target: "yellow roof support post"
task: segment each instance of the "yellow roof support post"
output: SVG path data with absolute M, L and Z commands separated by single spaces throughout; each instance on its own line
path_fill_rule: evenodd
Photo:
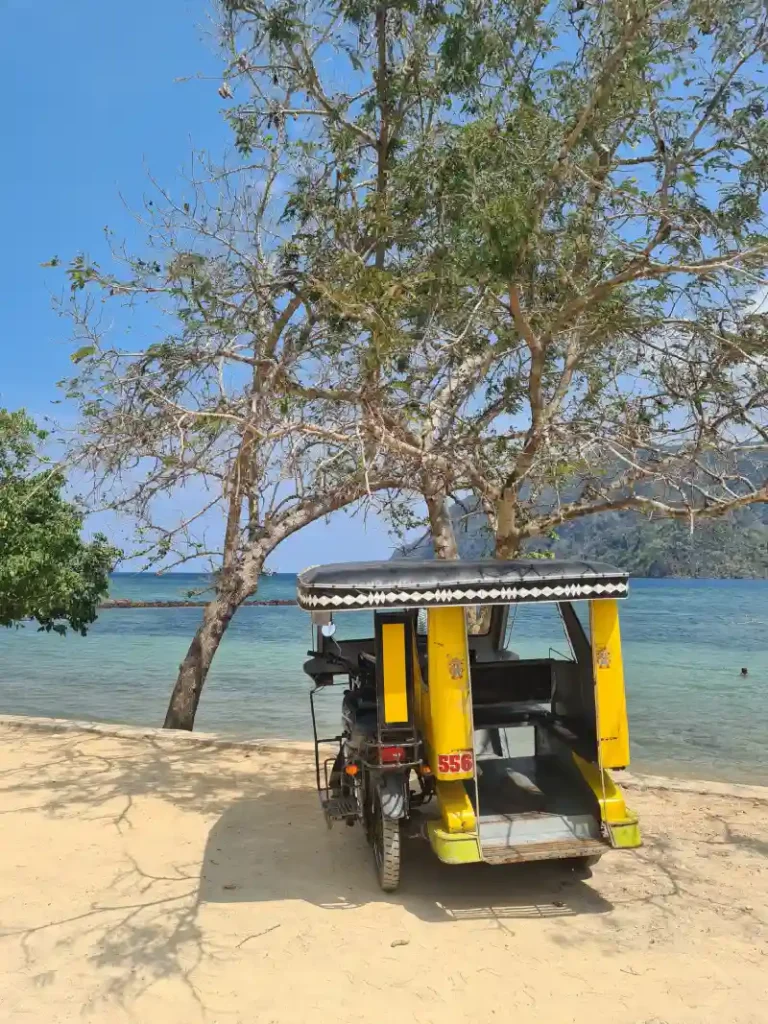
M 428 608 L 428 677 L 431 723 L 431 737 L 435 762 L 430 767 L 438 780 L 454 781 L 474 778 L 473 735 L 468 646 L 465 609 L 461 607 Z
M 438 804 L 441 811 L 441 822 L 430 822 L 428 832 L 433 849 L 441 860 L 448 863 L 476 862 L 481 859 L 475 813 L 466 785 L 473 784 L 475 773 L 469 658 L 465 609 L 461 607 L 429 608 L 428 615 L 428 679 L 429 699 L 427 707 L 430 718 L 428 731 L 430 739 L 428 750 L 436 783 Z
M 597 714 L 597 736 L 600 749 L 600 763 L 603 768 L 626 768 L 630 762 L 629 740 L 618 608 L 616 600 L 597 600 L 590 602 L 590 626 L 594 677 L 595 681 Z
M 590 765 L 574 754 L 574 759 L 594 792 L 599 804 L 602 818 L 614 847 L 631 848 L 641 844 L 637 815 L 626 807 L 621 791 L 606 770 L 627 768 L 630 761 L 629 738 L 618 607 L 617 601 L 610 599 L 590 601 L 590 626 L 597 721 L 598 765 Z

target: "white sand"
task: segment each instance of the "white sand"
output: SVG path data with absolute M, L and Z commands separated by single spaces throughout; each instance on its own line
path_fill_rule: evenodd
M 328 833 L 319 811 L 307 749 L 299 744 L 276 752 L 200 742 L 141 730 L 16 728 L 8 718 L 0 724 L 0 1021 L 136 1021 L 146 1024 L 228 1022 L 348 1024 L 490 1022 L 565 1024 L 765 1024 L 768 1017 L 768 790 L 727 787 L 638 779 L 630 788 L 631 802 L 640 813 L 646 844 L 640 851 L 605 856 L 589 881 L 579 881 L 556 864 L 453 868 L 439 864 L 423 841 L 407 843 L 402 891 L 390 897 L 379 892 L 362 832 L 339 825 Z

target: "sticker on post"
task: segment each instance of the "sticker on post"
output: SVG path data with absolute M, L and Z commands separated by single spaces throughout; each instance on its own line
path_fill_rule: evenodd
M 449 659 L 448 665 L 449 673 L 452 679 L 457 680 L 461 679 L 464 674 L 464 664 L 463 660 L 457 657 Z
M 474 768 L 474 758 L 472 750 L 464 750 L 448 754 L 442 754 L 438 755 L 438 773 L 442 775 L 449 774 L 464 774 L 471 773 Z
M 605 646 L 598 649 L 596 656 L 597 666 L 602 669 L 607 669 L 611 667 L 611 655 L 609 650 Z

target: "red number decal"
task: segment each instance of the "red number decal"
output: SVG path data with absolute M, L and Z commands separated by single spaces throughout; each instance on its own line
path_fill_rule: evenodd
M 449 774 L 465 774 L 473 771 L 474 763 L 473 755 L 472 751 L 465 751 L 449 754 L 439 754 L 437 760 L 437 772 L 442 775 Z

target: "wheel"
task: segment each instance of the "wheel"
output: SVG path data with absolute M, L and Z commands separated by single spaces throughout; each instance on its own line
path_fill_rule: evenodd
M 401 855 L 401 833 L 399 820 L 385 817 L 381 808 L 380 802 L 377 795 L 375 801 L 373 827 L 373 847 L 375 863 L 380 887 L 384 892 L 393 892 L 398 888 L 400 877 Z

